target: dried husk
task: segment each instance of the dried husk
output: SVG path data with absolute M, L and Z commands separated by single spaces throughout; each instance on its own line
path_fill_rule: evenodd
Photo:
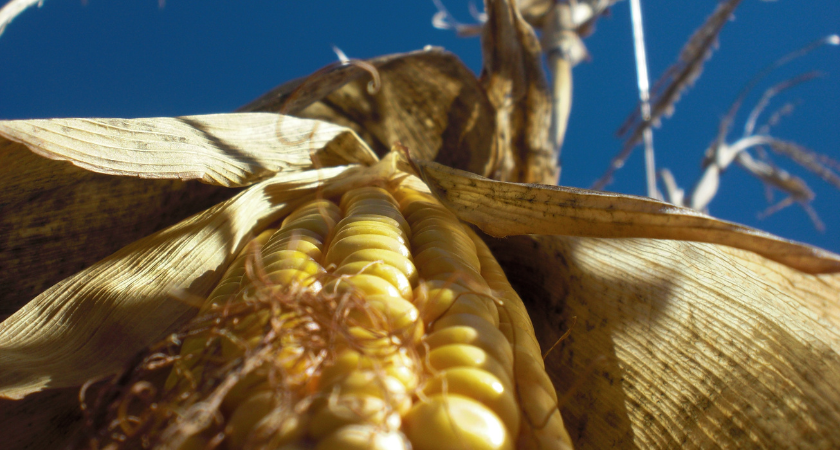
M 804 390 L 793 413 L 817 415 L 803 420 L 815 430 L 806 437 L 817 443 L 833 439 L 818 418 L 832 415 L 832 402 L 815 403 L 811 400 L 836 398 L 831 375 L 838 372 L 837 338 L 830 329 L 840 317 L 836 309 L 837 276 L 808 276 L 757 256 L 713 245 L 675 243 L 659 240 L 616 240 L 531 237 L 491 241 L 495 253 L 529 305 L 542 346 L 548 348 L 575 315 L 581 322 L 560 350 L 568 359 L 548 364 L 562 392 L 572 392 L 561 400 L 564 416 L 574 418 L 569 432 L 580 445 L 604 446 L 608 436 L 622 447 L 639 445 L 645 447 L 664 442 L 701 439 L 705 434 L 693 433 L 687 422 L 708 421 L 707 427 L 745 425 L 729 405 L 774 404 L 771 394 L 788 398 L 796 389 Z M 70 386 L 92 376 L 114 370 L 132 354 L 113 336 L 126 336 L 127 330 L 106 330 L 112 355 L 94 345 L 85 362 L 78 351 L 73 358 L 54 359 L 78 342 L 91 342 L 92 327 L 74 325 L 57 329 L 62 342 L 53 341 L 42 347 L 49 355 L 28 350 L 16 353 L 17 364 L 6 357 L 7 368 L 16 368 L 17 384 L 8 389 L 10 378 L 3 380 L 7 396 L 19 396 L 44 386 Z M 159 303 L 168 294 L 158 289 L 159 307 L 145 312 L 147 321 L 127 305 L 109 302 L 99 307 L 109 315 L 124 315 L 147 325 L 135 335 L 134 351 L 186 318 L 188 306 L 175 302 Z M 426 162 L 414 161 L 428 180 L 429 166 L 442 170 L 431 187 L 450 201 L 463 188 L 455 185 L 441 191 L 441 182 L 493 183 L 496 188 L 478 195 L 492 204 L 498 218 L 504 218 L 506 193 L 523 189 L 569 193 L 546 186 L 529 186 L 495 182 Z M 3 324 L 3 330 L 15 345 L 21 340 L 13 325 L 41 331 L 35 350 L 56 332 L 56 322 L 73 323 L 43 312 L 59 307 L 37 299 L 12 320 Z M 387 160 L 376 167 L 347 177 L 321 175 L 307 180 L 328 181 L 324 196 L 388 172 L 397 163 Z M 612 371 L 592 366 L 609 381 L 625 383 L 607 390 L 576 386 L 577 380 L 591 380 L 591 363 L 602 364 L 616 358 Z M 750 377 L 762 376 L 767 389 L 756 394 L 742 388 L 724 392 L 725 383 L 707 387 L 709 373 L 728 382 L 751 384 Z M 760 410 L 750 420 L 766 419 L 771 428 L 803 425 L 780 420 L 788 412 L 775 410 L 769 415 Z M 668 394 L 670 401 L 682 406 L 688 397 L 699 404 L 670 419 L 674 406 L 665 413 L 656 410 Z M 745 437 L 763 445 L 783 444 L 790 430 Z M 769 334 L 756 342 L 757 331 L 780 332 L 782 322 L 799 330 L 793 336 Z M 67 392 L 53 397 L 66 407 L 53 410 L 56 417 L 71 417 Z M 716 417 L 701 409 L 713 399 L 730 402 L 715 408 Z M 238 199 L 264 191 L 271 181 L 266 181 L 241 194 Z M 608 327 L 590 340 L 576 334 L 580 328 L 588 332 Z M 87 286 L 96 290 L 106 280 L 114 286 L 112 273 Z M 274 184 L 274 195 L 288 195 L 290 186 Z M 653 430 L 648 426 L 655 411 L 664 425 Z M 527 202 L 537 214 L 543 212 L 544 203 Z M 178 276 L 162 259 L 162 274 Z M 696 354 L 682 351 L 686 341 L 697 347 Z M 801 386 L 802 382 L 814 377 L 828 382 Z M 580 194 L 578 207 L 585 210 L 590 199 Z M 638 215 L 638 226 L 642 228 L 646 215 L 629 211 L 628 216 Z M 121 284 L 128 289 L 142 289 L 143 282 Z M 771 359 L 776 341 L 781 342 L 778 359 Z M 654 356 L 664 359 L 662 365 L 647 364 Z M 659 402 L 651 400 L 644 389 L 656 392 Z M 685 391 L 678 394 L 665 388 L 671 384 Z M 46 317 L 45 322 L 29 326 L 29 320 Z M 700 358 L 700 350 L 712 353 L 712 359 Z M 49 397 L 37 396 L 31 402 L 48 402 Z M 70 303 L 86 304 L 82 294 Z M 677 305 L 673 318 L 667 314 L 671 305 Z M 764 348 L 764 353 L 748 349 L 750 345 Z M 180 307 L 178 314 L 159 310 Z M 604 398 L 591 399 L 595 392 L 604 392 Z M 185 256 L 178 254 L 168 261 L 181 261 Z M 104 264 L 95 266 L 89 273 L 97 273 Z M 527 213 L 529 208 L 517 208 L 517 214 Z M 236 254 L 234 244 L 225 255 Z M 610 436 L 602 429 L 613 425 Z M 155 315 L 163 311 L 168 322 Z M 136 282 L 136 275 L 121 275 Z M 20 367 L 27 368 L 21 382 Z M 55 351 L 57 343 L 69 346 Z M 83 315 L 94 323 L 97 316 Z M 482 207 L 479 201 L 465 206 Z M 772 386 L 788 386 L 780 392 Z M 283 215 L 276 209 L 272 219 Z M 193 288 L 206 282 L 199 278 Z M 764 355 L 760 365 L 754 358 Z M 138 247 L 149 247 L 143 240 Z
M 384 156 L 396 141 L 411 149 L 415 156 L 481 174 L 490 174 L 497 158 L 492 131 L 495 127 L 495 112 L 478 80 L 456 56 L 439 48 L 430 47 L 425 50 L 370 59 L 365 62 L 374 67 L 381 83 L 376 93 L 369 90 L 370 74 L 353 65 L 338 68 L 284 84 L 245 106 L 241 110 L 282 112 L 334 123 L 356 131 L 380 156 Z
M 235 113 L 170 118 L 166 117 L 143 119 L 61 119 L 0 121 L 0 137 L 26 145 L 33 152 L 49 159 L 70 161 L 73 165 L 98 173 L 144 178 L 189 180 L 197 179 L 206 183 L 228 187 L 246 186 L 270 177 L 279 172 L 285 173 L 311 169 L 313 162 L 328 166 L 337 162 L 370 164 L 376 161 L 375 155 L 348 129 L 328 123 L 269 113 Z
M 342 175 L 353 167 L 340 167 L 280 175 L 256 185 L 233 198 L 162 231 L 133 243 L 94 265 L 58 283 L 31 301 L 0 324 L 0 397 L 18 399 L 43 389 L 79 386 L 87 380 L 119 371 L 132 355 L 171 332 L 196 312 L 188 302 L 175 297 L 203 298 L 211 291 L 228 265 L 253 235 L 316 193 L 322 182 Z
M 650 239 L 601 239 L 554 236 L 522 236 L 503 239 L 486 239 L 527 306 L 543 349 L 551 346 L 571 326 L 571 335 L 549 354 L 545 363 L 558 389 L 563 417 L 576 448 L 835 448 L 840 442 L 840 312 L 840 274 L 808 275 L 752 253 L 718 245 Z
M 314 161 L 324 166 L 357 162 L 369 164 L 378 159 L 353 132 L 333 124 L 263 113 L 238 114 L 142 119 L 68 119 L 0 121 L 0 231 L 0 265 L 3 269 L 0 286 L 4 293 L 0 308 L 0 318 L 5 318 L 51 285 L 85 268 L 126 245 L 233 196 L 237 191 L 211 186 L 243 186 L 267 177 L 280 170 L 286 173 L 311 169 Z M 137 177 L 156 179 L 144 181 Z
M 748 227 L 714 218 L 691 209 L 644 197 L 558 186 L 532 185 L 496 181 L 428 161 L 415 161 L 421 176 L 434 194 L 462 220 L 475 225 L 493 237 L 528 234 L 579 236 L 610 238 L 643 237 L 715 243 L 752 251 L 770 259 L 807 273 L 832 273 L 840 271 L 840 256 L 818 248 L 788 240 Z
M 691 442 L 701 446 L 724 442 L 739 446 L 772 446 L 790 443 L 789 436 L 798 436 L 813 449 L 837 440 L 828 425 L 840 415 L 837 408 L 840 362 L 836 352 L 840 341 L 834 329 L 840 317 L 835 298 L 840 286 L 838 275 L 807 275 L 746 252 L 713 245 L 646 239 L 600 239 L 528 236 L 488 241 L 529 309 L 543 349 L 550 347 L 576 317 L 579 323 L 546 363 L 559 388 L 563 415 L 578 447 L 659 447 Z M 110 354 L 95 346 L 88 349 L 90 358 L 101 358 L 115 365 L 83 363 L 78 351 L 71 360 L 54 359 L 69 347 L 48 355 L 28 350 L 15 356 L 33 359 L 16 365 L 50 374 L 49 386 L 72 386 L 91 376 L 115 370 L 132 352 Z M 13 423 L 49 416 L 60 422 L 72 422 L 74 399 L 65 389 L 28 398 L 27 405 L 52 405 L 36 416 L 18 418 Z M 346 177 L 322 175 L 308 179 L 324 185 L 323 196 L 387 175 L 397 163 L 387 160 L 376 167 Z M 164 314 L 171 322 L 158 320 L 159 307 L 134 318 L 145 324 L 147 339 L 163 337 L 168 328 L 188 317 L 188 306 L 171 301 L 166 307 L 180 306 L 180 314 Z M 61 329 L 62 344 L 89 340 L 92 328 L 75 326 Z M 498 217 L 504 217 L 506 189 L 495 189 L 478 196 L 490 200 Z M 438 177 L 450 182 L 460 177 L 474 184 L 485 181 L 475 176 L 446 170 Z M 46 380 L 29 375 L 30 383 L 5 391 L 14 394 L 35 389 Z M 493 182 L 512 191 L 523 188 L 570 194 L 550 188 Z M 123 315 L 128 306 L 110 302 L 103 307 L 111 315 Z M 36 433 L 38 442 L 59 442 L 59 433 Z M 288 195 L 290 186 L 274 184 L 274 195 Z M 105 333 L 119 349 L 127 347 L 113 340 L 127 331 Z M 56 321 L 31 326 L 33 330 L 54 329 Z M 238 197 L 267 190 L 265 181 Z M 460 186 L 446 188 L 446 199 L 457 196 Z M 20 317 L 40 317 L 48 308 L 42 305 L 39 313 Z M 541 212 L 539 203 L 529 202 L 535 212 Z M 587 198 L 581 194 L 581 209 L 586 209 Z M 413 162 L 424 169 L 438 165 Z M 129 290 L 137 288 L 138 283 L 125 283 Z M 84 305 L 83 294 L 72 301 Z M 20 403 L 12 411 L 27 410 Z M 169 266 L 161 273 L 174 274 Z M 57 341 L 44 348 L 54 349 Z
M 552 101 L 542 69 L 540 43 L 531 27 L 522 17 L 516 6 L 505 0 L 487 1 L 488 21 L 483 33 L 484 68 L 478 80 L 454 55 L 436 48 L 399 55 L 391 55 L 366 61 L 377 70 L 382 83 L 378 93 L 368 91 L 368 79 L 358 67 L 342 67 L 340 74 L 317 73 L 306 79 L 295 80 L 280 86 L 242 108 L 248 111 L 276 111 L 328 121 L 354 130 L 382 157 L 396 141 L 410 148 L 414 157 L 438 162 L 499 180 L 556 184 L 559 175 L 558 150 L 549 138 Z M 325 96 L 330 87 L 339 87 Z
M 208 185 L 195 181 L 165 180 L 145 180 L 92 173 L 62 161 L 51 160 L 35 155 L 23 145 L 0 139 L 0 248 L 0 298 L 0 320 L 4 319 L 52 285 L 100 260 L 124 246 L 210 207 L 236 194 L 237 190 Z

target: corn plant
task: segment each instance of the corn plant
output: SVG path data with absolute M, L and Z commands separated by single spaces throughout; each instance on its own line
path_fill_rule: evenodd
M 457 25 L 442 11 L 436 22 L 468 34 L 480 29 L 485 68 L 478 78 L 451 54 L 436 47 L 361 61 L 347 58 L 303 78 L 284 83 L 232 113 L 158 118 L 0 120 L 3 251 L 4 308 L 11 314 L 0 324 L 0 387 L 3 448 L 422 448 L 788 447 L 825 448 L 840 443 L 838 330 L 840 256 L 656 199 L 559 186 L 558 154 L 568 116 L 572 66 L 585 53 L 581 39 L 610 2 L 514 2 L 489 0 L 474 26 Z M 554 77 L 548 82 L 543 71 L 544 48 Z

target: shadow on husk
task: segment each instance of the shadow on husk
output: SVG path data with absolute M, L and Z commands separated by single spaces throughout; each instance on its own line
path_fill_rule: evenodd
M 557 385 L 563 417 L 576 448 L 726 447 L 749 448 L 785 445 L 795 442 L 807 448 L 828 448 L 840 441 L 840 435 L 833 424 L 840 420 L 840 357 L 831 344 L 837 340 L 826 323 L 839 323 L 835 294 L 839 280 L 835 275 L 809 276 L 775 264 L 747 252 L 705 244 L 632 239 L 610 240 L 585 238 L 521 236 L 487 241 L 528 307 L 541 346 L 548 349 L 576 318 L 577 322 L 570 335 L 546 359 L 546 367 Z M 784 286 L 777 281 L 781 275 L 791 284 Z

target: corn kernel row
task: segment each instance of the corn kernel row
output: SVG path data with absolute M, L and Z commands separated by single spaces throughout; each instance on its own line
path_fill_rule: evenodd
M 253 241 L 262 258 L 256 261 L 250 246 L 232 263 L 199 314 L 230 309 L 260 296 L 280 295 L 286 303 L 237 318 L 227 331 L 236 336 L 215 336 L 212 327 L 185 340 L 181 350 L 182 365 L 171 373 L 165 387 L 171 390 L 202 389 L 203 362 L 211 358 L 219 364 L 247 357 L 249 349 L 258 348 L 269 329 L 281 336 L 271 360 L 280 371 L 254 370 L 237 380 L 219 404 L 222 433 L 198 432 L 181 444 L 180 449 L 203 448 L 221 435 L 221 448 L 414 449 L 468 448 L 472 449 L 553 448 L 565 432 L 556 408 L 557 396 L 545 373 L 530 323 L 516 296 L 489 251 L 476 235 L 430 195 L 406 188 L 388 189 L 370 186 L 347 191 L 337 203 L 324 198 L 307 203 L 285 218 L 279 228 L 266 231 Z M 300 344 L 300 336 L 284 337 L 284 331 L 299 332 L 310 327 L 314 334 L 335 328 L 316 348 Z M 562 431 L 546 433 L 544 424 Z M 310 309 L 320 320 L 304 317 Z

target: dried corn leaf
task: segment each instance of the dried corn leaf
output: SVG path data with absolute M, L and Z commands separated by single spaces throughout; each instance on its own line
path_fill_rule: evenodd
M 594 239 L 590 238 L 522 236 L 487 240 L 513 284 L 527 305 L 543 349 L 552 345 L 577 319 L 569 337 L 547 357 L 546 364 L 558 387 L 564 420 L 577 448 L 835 448 L 840 440 L 840 359 L 840 275 L 807 275 L 748 252 L 709 244 L 642 239 Z
M 496 112 L 495 147 L 495 165 L 489 176 L 499 180 L 533 183 L 556 184 L 559 176 L 557 149 L 553 148 L 549 139 L 551 115 L 551 102 L 542 70 L 541 48 L 532 28 L 523 19 L 516 7 L 516 3 L 503 0 L 487 0 L 486 7 L 488 17 L 482 37 L 483 59 L 483 69 L 481 81 Z
M 43 158 L 33 153 L 23 145 L 0 138 L 0 268 L 0 322 L 47 288 L 131 243 L 214 205 L 235 195 L 237 190 L 204 184 L 197 181 L 161 180 L 144 180 L 128 177 L 117 177 L 89 172 L 65 162 Z
M 47 158 L 69 161 L 77 166 L 96 173 L 158 179 L 200 180 L 207 183 L 230 187 L 248 185 L 279 172 L 306 170 L 312 168 L 315 157 L 328 165 L 359 162 L 367 165 L 376 161 L 375 155 L 350 131 L 332 124 L 273 114 L 257 113 L 240 113 L 170 118 L 127 119 L 61 119 L 0 121 L 0 136 L 24 144 L 34 152 Z
M 237 114 L 171 118 L 124 120 L 65 119 L 0 122 L 0 250 L 0 288 L 3 293 L 0 305 L 0 320 L 6 317 L 49 286 L 75 273 L 124 246 L 228 198 L 236 193 L 198 183 L 178 180 L 191 177 L 227 185 L 247 184 L 281 169 L 287 172 L 311 168 L 310 151 L 321 165 L 344 164 L 348 162 L 372 163 L 377 159 L 353 132 L 330 124 L 268 114 Z M 176 178 L 144 181 L 135 178 L 107 176 L 102 173 L 158 178 Z
M 698 241 L 725 245 L 755 252 L 767 258 L 808 273 L 840 272 L 840 256 L 824 250 L 780 238 L 758 230 L 713 218 L 693 210 L 648 198 L 565 187 L 508 183 L 488 179 L 431 162 L 415 161 L 422 177 L 437 196 L 464 221 L 475 224 L 485 232 L 496 237 L 525 234 L 559 235 L 613 238 L 636 237 Z
M 232 199 L 167 229 L 132 244 L 85 270 L 60 282 L 34 299 L 0 325 L 0 397 L 17 398 L 47 388 L 79 385 L 88 379 L 119 370 L 130 356 L 150 343 L 163 337 L 192 313 L 190 306 L 172 297 L 173 289 L 183 289 L 189 295 L 202 297 L 207 295 L 232 259 L 242 248 L 248 237 L 302 201 L 326 180 L 348 174 L 352 169 L 342 167 L 279 175 L 254 186 Z
M 483 74 L 480 81 L 452 54 L 433 48 L 424 51 L 366 61 L 376 67 L 382 82 L 379 92 L 372 94 L 367 89 L 368 79 L 348 68 L 342 76 L 313 75 L 311 80 L 296 80 L 278 88 L 248 105 L 243 109 L 279 111 L 295 108 L 351 78 L 347 84 L 295 114 L 330 122 L 355 130 L 381 157 L 397 141 L 411 149 L 415 157 L 438 162 L 471 172 L 506 180 L 555 184 L 558 177 L 557 152 L 549 141 L 551 105 L 546 83 L 542 73 L 540 45 L 533 31 L 509 2 L 501 0 L 488 5 L 488 20 L 483 39 L 485 54 Z M 303 95 L 308 101 L 297 101 L 295 90 L 306 87 Z
M 376 67 L 381 80 L 381 86 L 378 92 L 371 94 L 367 88 L 368 79 L 364 77 L 356 79 L 300 112 L 301 116 L 327 121 L 355 130 L 381 156 L 387 153 L 395 143 L 399 142 L 411 149 L 416 157 L 431 160 L 479 174 L 489 174 L 495 162 L 494 138 L 491 130 L 495 129 L 495 112 L 474 74 L 455 56 L 440 49 L 433 48 L 424 51 L 406 54 L 399 57 L 367 61 Z
M 323 68 L 310 75 L 284 83 L 238 109 L 241 112 L 274 112 L 291 115 L 296 115 L 308 106 L 322 99 L 334 91 L 339 89 L 346 84 L 361 77 L 371 77 L 370 73 L 359 65 L 338 63 Z M 431 53 L 443 53 L 440 49 L 432 48 L 430 49 L 398 54 L 385 55 L 364 61 L 377 69 L 393 60 L 408 59 L 420 54 Z

